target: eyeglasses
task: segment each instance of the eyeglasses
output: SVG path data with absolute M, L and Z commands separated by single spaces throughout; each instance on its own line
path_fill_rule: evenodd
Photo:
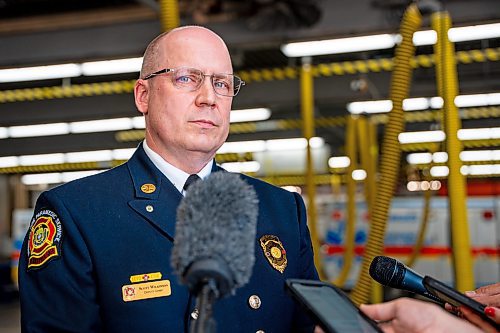
M 205 77 L 210 77 L 212 86 L 216 94 L 228 97 L 233 97 L 237 95 L 240 89 L 245 83 L 242 79 L 235 75 L 231 74 L 205 74 L 200 70 L 192 68 L 176 68 L 174 69 L 166 68 L 150 74 L 143 78 L 143 80 L 147 80 L 156 76 L 163 74 L 171 74 L 171 79 L 174 86 L 185 91 L 194 91 L 200 88 L 203 82 Z

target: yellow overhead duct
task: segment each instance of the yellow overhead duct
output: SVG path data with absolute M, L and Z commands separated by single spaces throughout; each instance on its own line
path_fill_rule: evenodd
M 180 25 L 180 18 L 178 4 L 178 0 L 160 0 L 160 19 L 163 31 L 168 31 L 174 29 Z
M 359 278 L 352 292 L 351 297 L 356 304 L 367 303 L 370 298 L 370 292 L 372 281 L 368 273 L 370 265 L 374 257 L 382 254 L 387 219 L 391 201 L 399 172 L 400 156 L 400 145 L 397 137 L 404 129 L 403 101 L 409 94 L 412 70 L 410 62 L 415 51 L 412 39 L 413 35 L 420 27 L 422 18 L 416 4 L 412 4 L 406 10 L 401 23 L 401 30 L 402 42 L 396 49 L 395 66 L 392 77 L 390 98 L 392 102 L 393 108 L 389 115 L 389 120 L 385 128 L 385 133 L 381 150 L 382 156 L 380 164 L 380 177 L 371 218 L 371 225 Z
M 438 91 L 444 102 L 443 109 L 443 123 L 446 136 L 446 150 L 448 154 L 448 166 L 449 170 L 448 183 L 449 208 L 452 257 L 456 288 L 461 291 L 471 290 L 475 288 L 473 272 L 473 267 L 470 244 L 469 229 L 467 219 L 466 190 L 465 178 L 461 173 L 460 169 L 462 165 L 459 155 L 462 150 L 462 144 L 456 135 L 461 127 L 461 121 L 454 101 L 458 93 L 458 81 L 457 77 L 454 47 L 448 38 L 448 31 L 451 26 L 451 20 L 448 12 L 437 12 L 432 15 L 431 20 L 433 29 L 437 31 L 438 40 L 435 46 L 436 62 L 436 74 Z

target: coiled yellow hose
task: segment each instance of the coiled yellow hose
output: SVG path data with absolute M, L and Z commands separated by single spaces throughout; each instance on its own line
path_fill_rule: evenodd
M 351 299 L 358 304 L 369 302 L 370 294 L 371 279 L 368 273 L 371 262 L 376 255 L 382 255 L 386 225 L 390 204 L 398 176 L 400 160 L 400 147 L 398 136 L 404 128 L 404 122 L 402 102 L 409 94 L 412 70 L 410 61 L 414 54 L 415 50 L 412 40 L 413 33 L 420 27 L 422 19 L 420 12 L 415 4 L 411 4 L 406 10 L 403 17 L 400 31 L 402 38 L 402 42 L 396 49 L 395 64 L 391 84 L 391 99 L 393 107 L 389 115 L 389 120 L 385 128 L 385 133 L 381 150 L 382 156 L 380 166 L 380 177 L 371 220 L 371 225 L 359 278 L 351 294 Z
M 180 21 L 178 5 L 178 0 L 160 0 L 160 18 L 161 24 L 163 31 L 168 31 L 174 29 L 180 25 Z

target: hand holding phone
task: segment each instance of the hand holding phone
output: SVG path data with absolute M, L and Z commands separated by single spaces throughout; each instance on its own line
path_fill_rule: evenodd
M 286 285 L 287 289 L 294 299 L 310 314 L 326 333 L 357 333 L 361 332 L 366 333 L 382 333 L 381 329 L 378 327 L 376 322 L 372 320 L 357 308 L 341 289 L 331 284 L 319 281 L 315 281 L 295 279 L 286 279 Z
M 456 307 L 464 306 L 470 309 L 484 320 L 500 331 L 500 324 L 495 323 L 491 318 L 487 317 L 484 313 L 485 305 L 463 294 L 449 286 L 429 276 L 424 276 L 423 283 L 428 292 L 439 298 L 444 301 Z

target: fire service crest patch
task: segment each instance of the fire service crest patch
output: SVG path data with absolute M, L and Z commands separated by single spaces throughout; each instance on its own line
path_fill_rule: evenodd
M 31 269 L 42 268 L 47 263 L 60 255 L 60 246 L 62 235 L 62 229 L 60 221 L 56 213 L 47 209 L 42 209 L 34 216 L 30 224 L 28 247 L 28 270 Z

